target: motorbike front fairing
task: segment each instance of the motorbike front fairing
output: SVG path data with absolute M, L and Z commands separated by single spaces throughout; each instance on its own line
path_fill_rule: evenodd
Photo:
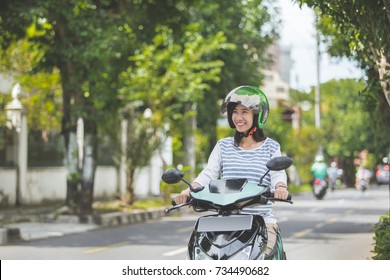
M 261 194 L 270 191 L 268 187 L 260 186 L 255 183 L 251 183 L 244 179 L 236 180 L 217 180 L 213 181 L 199 192 L 191 192 L 192 205 L 196 211 L 205 211 L 214 210 L 220 214 L 200 217 L 196 224 L 188 245 L 188 258 L 197 260 L 206 259 L 222 260 L 227 259 L 235 259 L 239 260 L 252 259 L 264 259 L 267 240 L 267 233 L 264 219 L 260 216 L 239 214 L 239 211 L 243 208 L 250 205 L 267 202 L 261 200 Z

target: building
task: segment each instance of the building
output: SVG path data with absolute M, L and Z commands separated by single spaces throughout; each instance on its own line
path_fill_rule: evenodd
M 273 64 L 271 64 L 270 68 L 262 71 L 265 76 L 264 82 L 261 88 L 267 96 L 271 108 L 280 106 L 284 107 L 288 105 L 290 86 L 290 71 L 292 62 L 289 48 L 284 48 L 280 47 L 278 43 L 274 43 L 268 50 L 268 54 L 269 58 L 273 60 Z

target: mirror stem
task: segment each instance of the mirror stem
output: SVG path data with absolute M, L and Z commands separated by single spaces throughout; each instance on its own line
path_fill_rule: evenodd
M 259 186 L 263 185 L 262 184 L 262 182 L 264 178 L 269 172 L 271 170 L 267 170 L 267 171 L 261 178 L 259 182 Z
M 184 179 L 182 178 L 180 178 L 181 180 L 189 186 L 190 190 L 190 191 L 195 193 L 200 191 L 204 189 L 203 185 L 202 187 L 200 187 L 194 188 L 191 184 Z

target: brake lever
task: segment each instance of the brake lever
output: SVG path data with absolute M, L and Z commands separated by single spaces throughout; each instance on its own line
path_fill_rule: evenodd
M 191 200 L 186 202 L 187 203 L 178 204 L 177 205 L 173 199 L 172 202 L 173 207 L 166 209 L 165 208 L 165 213 L 168 213 L 179 208 L 189 205 L 191 205 L 192 200 L 191 202 Z

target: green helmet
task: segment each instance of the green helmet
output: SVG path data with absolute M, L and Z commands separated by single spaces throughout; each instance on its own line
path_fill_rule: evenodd
M 236 88 L 229 92 L 221 106 L 221 112 L 223 113 L 228 112 L 228 120 L 230 127 L 235 128 L 234 124 L 232 120 L 232 110 L 229 109 L 229 104 L 241 104 L 246 107 L 252 110 L 255 116 L 258 116 L 256 121 L 259 128 L 263 129 L 268 118 L 269 112 L 269 106 L 267 98 L 263 92 L 259 88 L 252 86 L 241 86 Z

